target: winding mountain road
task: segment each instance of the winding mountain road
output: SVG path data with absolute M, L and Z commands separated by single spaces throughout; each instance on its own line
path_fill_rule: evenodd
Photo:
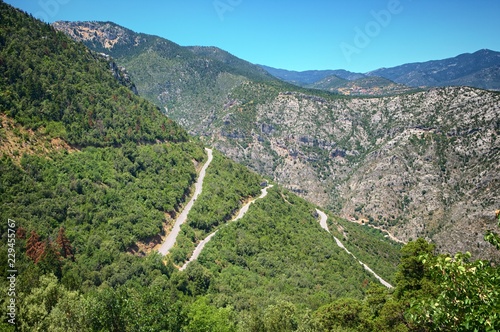
M 336 244 L 350 255 L 362 265 L 364 269 L 374 275 L 377 280 L 383 285 L 388 288 L 393 288 L 393 286 L 387 282 L 375 273 L 372 269 L 362 262 L 355 257 L 343 244 L 339 239 L 334 236 L 333 236 L 336 242 Z M 327 215 L 322 211 L 318 209 L 316 209 L 317 212 L 320 217 L 320 224 L 323 229 L 330 233 L 327 222 Z
M 205 149 L 208 155 L 208 158 L 206 162 L 203 166 L 201 170 L 196 183 L 195 184 L 195 191 L 190 201 L 186 205 L 181 213 L 176 220 L 173 228 L 164 241 L 158 251 L 165 256 L 174 245 L 177 237 L 180 231 L 181 226 L 187 219 L 187 217 L 196 199 L 202 191 L 203 182 L 207 169 L 211 162 L 213 158 L 212 149 L 206 148 Z
M 195 184 L 195 190 L 192 197 L 176 220 L 173 228 L 164 241 L 158 251 L 163 255 L 166 255 L 175 244 L 181 226 L 187 219 L 189 212 L 193 206 L 196 199 L 202 191 L 203 181 L 206 174 L 206 171 L 213 158 L 213 152 L 210 148 L 205 148 L 209 157 L 201 170 L 196 183 Z M 189 263 L 197 259 L 201 253 L 204 247 L 215 235 L 219 231 L 216 230 L 199 243 L 189 260 L 180 268 L 180 272 L 186 269 Z M 388 288 L 394 287 L 384 280 L 365 264 L 357 259 L 342 243 L 339 239 L 334 236 L 334 238 L 338 246 L 344 250 L 360 263 L 364 268 L 366 270 L 374 275 L 380 282 L 382 284 Z M 262 199 L 269 193 L 266 191 L 274 185 L 270 185 L 261 190 L 261 195 L 258 197 L 248 202 L 241 208 L 236 217 L 231 220 L 231 222 L 241 219 L 248 211 L 251 204 L 252 204 L 258 199 Z M 319 223 L 323 229 L 330 233 L 327 222 L 327 216 L 323 211 L 316 209 L 317 212 L 320 217 Z
M 186 269 L 189 263 L 197 259 L 201 253 L 204 247 L 212 238 L 219 230 L 216 230 L 205 238 L 205 239 L 201 241 L 195 249 L 192 255 L 179 270 L 182 271 Z M 235 217 L 229 222 L 233 222 L 240 219 L 248 212 L 250 205 L 254 203 L 257 199 L 261 199 L 265 197 L 268 193 L 269 188 L 273 187 L 273 185 L 268 185 L 267 187 L 262 189 L 260 196 L 246 203 L 239 211 L 236 217 Z

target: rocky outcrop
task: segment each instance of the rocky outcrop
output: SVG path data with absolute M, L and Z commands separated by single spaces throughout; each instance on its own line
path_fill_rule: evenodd
M 106 55 L 102 54 L 103 56 L 107 57 L 109 62 L 109 66 L 114 78 L 122 85 L 128 88 L 136 95 L 138 95 L 138 91 L 136 85 L 135 85 L 125 67 L 121 67 L 119 66 L 112 60 L 108 57 Z
M 136 46 L 147 41 L 144 36 L 134 34 L 129 30 L 110 22 L 78 22 L 58 21 L 51 24 L 54 28 L 65 33 L 73 39 L 79 42 L 83 42 L 88 45 L 97 50 L 109 50 L 116 47 L 123 46 L 123 47 Z

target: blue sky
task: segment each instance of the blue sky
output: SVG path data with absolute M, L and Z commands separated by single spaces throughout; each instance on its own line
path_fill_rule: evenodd
M 447 58 L 485 48 L 500 51 L 500 0 L 370 0 L 301 0 L 140 0 L 5 0 L 5 2 L 24 10 L 45 21 L 51 22 L 59 20 L 82 21 L 88 20 L 111 21 L 136 31 L 160 36 L 184 46 L 198 45 L 219 47 L 247 61 L 290 70 L 330 69 L 345 69 L 357 72 L 366 72 L 383 67 L 389 67 L 407 63 Z

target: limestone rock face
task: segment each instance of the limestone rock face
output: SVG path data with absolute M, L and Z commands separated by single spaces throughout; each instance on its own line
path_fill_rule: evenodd
M 495 228 L 494 213 L 500 199 L 500 96 L 496 93 L 464 87 L 434 89 L 412 94 L 380 98 L 347 99 L 343 98 L 319 99 L 298 93 L 280 93 L 270 100 L 246 111 L 252 114 L 253 125 L 237 139 L 219 139 L 223 130 L 227 131 L 233 125 L 228 123 L 211 128 L 210 140 L 231 157 L 273 178 L 304 197 L 322 206 L 331 208 L 347 219 L 370 223 L 388 230 L 403 241 L 424 237 L 437 243 L 440 250 L 449 252 L 470 251 L 479 257 L 488 257 L 496 252 L 481 239 L 486 230 Z

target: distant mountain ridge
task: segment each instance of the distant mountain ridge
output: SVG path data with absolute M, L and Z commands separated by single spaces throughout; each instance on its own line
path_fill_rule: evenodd
M 330 76 L 334 75 L 347 80 L 354 80 L 365 77 L 380 77 L 411 87 L 467 86 L 490 90 L 500 90 L 500 52 L 485 49 L 472 53 L 466 53 L 447 59 L 405 64 L 389 68 L 382 68 L 366 73 L 355 73 L 344 70 L 312 70 L 299 72 L 273 68 L 266 66 L 260 66 L 276 77 L 291 83 L 303 86 L 314 84 Z
M 293 71 L 282 69 L 278 69 L 263 65 L 259 65 L 264 69 L 272 75 L 287 82 L 302 86 L 306 85 L 313 84 L 326 78 L 330 76 L 336 76 L 342 79 L 349 80 L 354 80 L 365 77 L 366 75 L 360 73 L 356 73 L 340 69 L 338 70 L 319 70 L 297 71 Z
M 306 87 L 316 89 L 328 91 L 345 95 L 371 95 L 378 96 L 395 94 L 408 92 L 414 90 L 414 89 L 402 84 L 399 84 L 387 79 L 377 76 L 369 77 L 367 76 L 352 80 L 345 79 L 341 78 L 334 74 L 312 84 L 307 85 Z
M 368 76 L 364 74 L 351 72 L 346 70 L 312 70 L 300 72 L 296 71 L 290 71 L 282 69 L 277 69 L 267 66 L 259 65 L 270 74 L 286 82 L 306 88 L 321 90 L 344 95 L 384 95 L 407 92 L 414 89 L 401 84 L 399 84 L 385 78 Z
M 486 89 L 495 90 L 500 89 L 500 52 L 496 52 L 491 50 L 484 49 L 473 53 L 462 54 L 455 57 L 441 60 L 436 60 L 418 63 L 412 63 L 390 68 L 382 68 L 366 74 L 369 76 L 381 76 L 399 83 L 411 86 L 429 86 L 433 87 L 442 86 L 468 86 Z

